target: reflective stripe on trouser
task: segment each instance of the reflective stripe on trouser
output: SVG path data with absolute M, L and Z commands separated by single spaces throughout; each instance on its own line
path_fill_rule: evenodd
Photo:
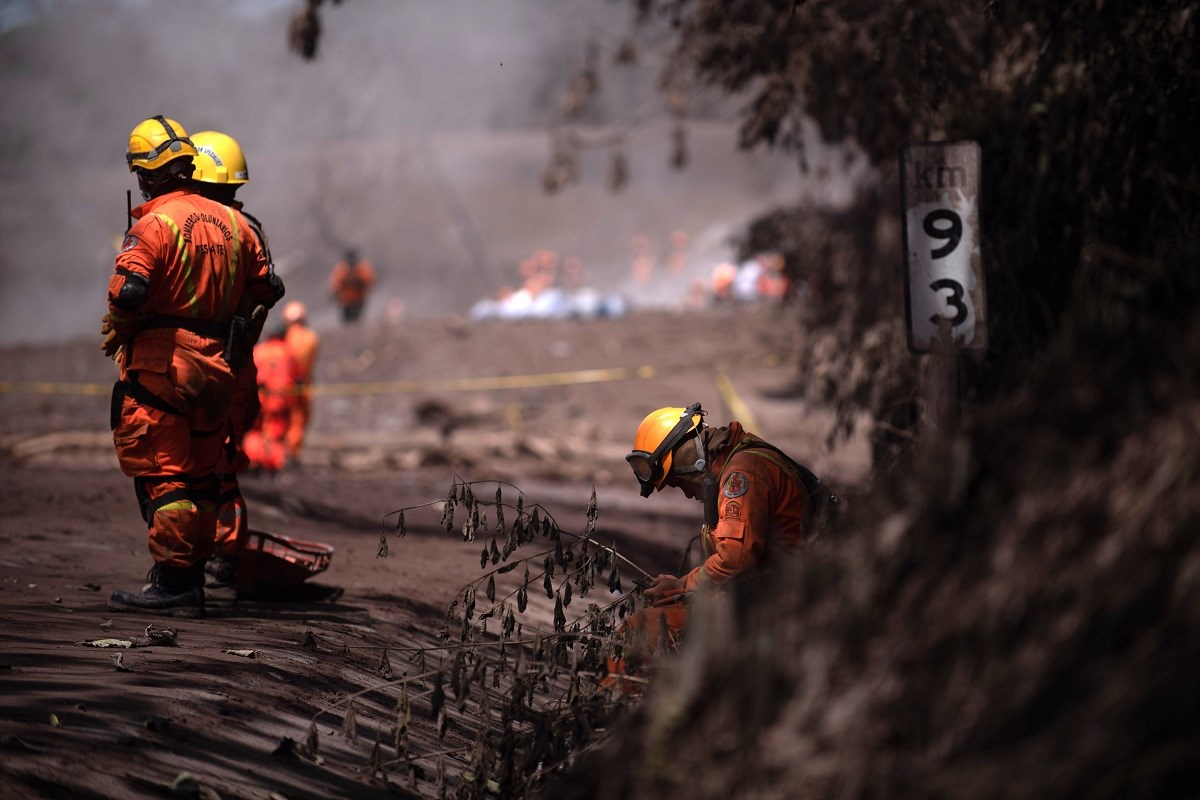
M 184 476 L 144 476 L 135 478 L 135 490 L 148 526 L 150 554 L 158 565 L 186 568 L 205 561 L 212 554 L 217 515 L 216 492 L 217 482 L 216 475 L 210 475 L 200 479 Z

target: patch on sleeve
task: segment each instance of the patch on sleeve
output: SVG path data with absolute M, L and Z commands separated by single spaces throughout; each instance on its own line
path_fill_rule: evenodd
M 132 249 L 138 245 L 139 241 L 135 235 L 127 234 L 124 238 L 118 251 L 118 253 L 123 253 Z
M 723 491 L 724 496 L 728 498 L 735 498 L 744 495 L 748 490 L 749 485 L 747 477 L 741 471 L 734 471 L 729 475 L 724 484 Z
M 733 500 L 725 504 L 723 513 L 724 519 L 735 520 L 740 520 L 742 517 L 742 505 L 739 501 Z

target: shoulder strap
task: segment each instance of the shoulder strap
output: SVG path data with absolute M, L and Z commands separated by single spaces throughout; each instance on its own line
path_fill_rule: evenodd
M 726 462 L 726 470 L 734 454 L 748 450 L 756 450 L 754 454 L 767 459 L 784 469 L 793 473 L 804 487 L 810 502 L 810 511 L 816 516 L 826 516 L 841 502 L 840 498 L 825 485 L 815 473 L 792 458 L 780 448 L 755 436 L 747 435 L 731 452 Z

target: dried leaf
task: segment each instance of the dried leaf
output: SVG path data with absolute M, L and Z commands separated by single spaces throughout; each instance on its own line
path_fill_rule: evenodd
M 564 588 L 562 602 L 562 606 L 568 606 L 571 604 L 572 596 L 572 586 L 570 581 L 566 581 Z
M 55 713 L 50 713 L 48 719 L 50 726 L 56 728 L 61 727 L 61 723 L 59 719 Z
M 376 739 L 372 753 L 369 760 L 369 766 L 373 774 L 381 770 L 383 766 L 381 755 L 381 751 L 380 740 L 381 732 L 377 730 Z
M 393 673 L 387 648 L 384 648 L 381 658 L 376 668 L 376 673 L 385 679 L 389 680 L 393 678 Z
M 561 596 L 557 596 L 554 611 L 554 631 L 561 632 L 565 631 L 566 620 L 563 608 L 563 602 Z
M 500 561 L 500 553 L 496 543 L 495 537 L 492 537 L 490 544 L 490 552 L 491 562 L 494 566 Z
M 486 589 L 486 595 L 489 601 L 495 602 L 496 591 L 494 574 L 489 577 Z
M 385 533 L 381 530 L 378 543 L 376 557 L 379 558 L 384 558 L 388 557 L 389 549 Z
M 78 587 L 79 590 L 84 591 L 100 591 L 102 587 L 98 584 L 88 582 Z
M 236 656 L 254 659 L 259 651 L 251 649 L 240 649 L 236 650 L 232 649 L 223 649 L 222 653 L 235 655 Z
M 354 702 L 352 700 L 348 706 L 343 719 L 343 723 L 341 731 L 351 742 L 357 742 L 357 710 Z
M 596 493 L 595 485 L 593 485 L 588 507 L 586 512 L 587 524 L 585 534 L 585 538 L 590 537 L 594 534 L 598 515 Z
M 618 567 L 614 558 L 607 582 L 607 586 L 611 593 L 622 593 L 622 586 Z
M 399 510 L 395 531 L 398 536 L 402 539 L 406 534 L 406 529 L 404 511 Z
M 129 648 L 133 646 L 132 640 L 128 640 L 111 638 L 100 638 L 102 639 L 87 640 L 75 642 L 76 645 L 103 648 L 117 647 L 120 648 Z
M 445 695 L 443 685 L 443 673 L 440 671 L 434 675 L 434 686 L 430 701 L 431 705 L 430 716 L 436 718 L 442 708 L 445 699 Z
M 123 652 L 118 652 L 113 654 L 113 660 L 114 668 L 118 671 L 131 671 L 131 669 L 123 664 Z
M 99 623 L 99 627 L 103 629 L 108 629 L 112 627 L 113 623 L 112 619 L 105 619 Z

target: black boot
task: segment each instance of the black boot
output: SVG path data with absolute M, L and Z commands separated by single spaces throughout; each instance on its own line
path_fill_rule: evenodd
M 155 565 L 146 576 L 149 584 L 141 593 L 118 590 L 112 594 L 107 604 L 109 610 L 118 611 L 145 612 L 169 616 L 195 618 L 204 617 L 203 564 L 185 568 Z
M 204 593 L 207 602 L 237 602 L 237 588 L 236 573 L 237 563 L 236 559 L 219 556 L 213 556 L 206 561 L 204 569 L 205 573 Z

